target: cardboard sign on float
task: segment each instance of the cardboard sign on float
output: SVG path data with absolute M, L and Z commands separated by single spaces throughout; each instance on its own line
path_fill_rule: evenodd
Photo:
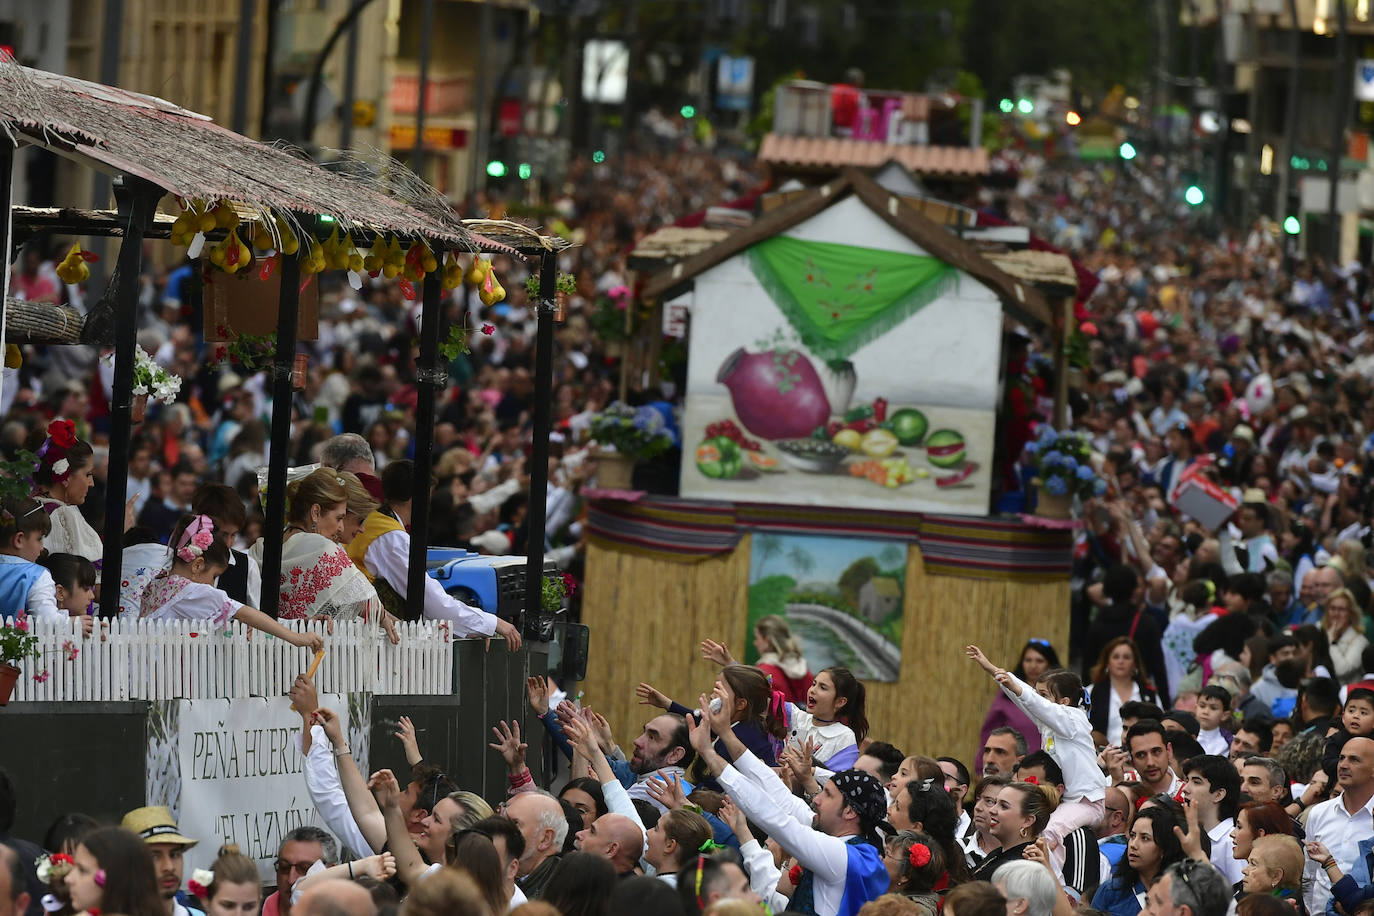
M 275 270 L 266 280 L 260 279 L 256 261 L 251 269 L 232 275 L 214 268 L 206 270 L 206 281 L 203 288 L 204 339 L 208 342 L 224 342 L 238 335 L 266 336 L 276 332 L 281 291 L 281 277 Z M 307 277 L 299 294 L 297 340 L 318 340 L 319 312 L 319 284 L 316 276 Z M 196 267 L 203 268 L 206 262 L 199 261 Z

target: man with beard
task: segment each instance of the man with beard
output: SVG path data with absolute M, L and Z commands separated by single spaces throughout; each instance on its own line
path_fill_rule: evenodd
M 657 773 L 665 779 L 674 775 L 680 779 L 684 794 L 691 794 L 693 786 L 684 778 L 685 766 L 693 761 L 686 718 L 677 714 L 665 713 L 649 721 L 633 745 L 633 755 L 628 763 L 622 760 L 609 760 L 613 771 L 632 799 L 640 799 L 650 802 L 663 814 L 667 808 L 648 792 L 647 778 Z
M 189 916 L 189 909 L 178 899 L 183 879 L 183 859 L 185 851 L 197 845 L 198 841 L 182 836 L 168 808 L 160 805 L 133 809 L 122 819 L 121 826 L 139 835 L 147 845 L 154 864 L 158 885 L 167 916 Z

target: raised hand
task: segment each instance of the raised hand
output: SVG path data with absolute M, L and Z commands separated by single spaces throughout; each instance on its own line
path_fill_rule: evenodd
M 580 755 L 589 761 L 594 759 L 592 752 L 597 746 L 595 736 L 591 728 L 581 718 L 575 717 L 564 723 L 565 733 L 570 743 Z
M 368 785 L 380 807 L 384 809 L 391 808 L 398 808 L 401 794 L 399 785 L 393 772 L 387 768 L 376 772 L 370 777 Z
M 527 677 L 527 694 L 531 707 L 536 714 L 541 717 L 548 712 L 552 687 L 547 677 Z
M 412 766 L 424 759 L 419 750 L 414 726 L 409 717 L 401 716 L 398 723 L 398 729 L 395 736 L 402 744 L 407 760 Z
M 311 717 L 313 722 L 322 726 L 333 748 L 343 744 L 342 723 L 337 714 L 332 710 L 326 707 L 322 707 L 313 711 Z
M 1205 862 L 1207 858 L 1202 849 L 1201 834 L 1196 807 L 1189 801 L 1184 801 L 1183 806 L 1186 816 L 1187 830 L 1186 835 L 1182 827 L 1176 826 L 1172 829 L 1179 841 L 1183 851 L 1188 858 Z
M 527 744 L 522 742 L 519 721 L 507 722 L 503 720 L 491 728 L 496 741 L 488 746 L 500 752 L 510 772 L 517 773 L 525 770 Z
M 990 662 L 979 647 L 975 645 L 968 645 L 965 650 L 967 657 L 976 662 L 988 673 L 995 676 L 1000 669 Z
M 647 683 L 640 683 L 636 688 L 636 694 L 639 705 L 647 705 L 666 710 L 670 707 L 670 699 L 663 693 Z
M 702 641 L 701 646 L 702 657 L 722 667 L 738 664 L 724 643 L 718 643 L 708 638 Z
M 747 827 L 747 818 L 728 795 L 723 798 L 718 815 L 732 830 L 740 840 L 742 844 L 753 837 Z
M 680 778 L 675 774 L 668 774 L 658 771 L 646 780 L 646 790 L 651 797 L 667 808 L 675 810 L 686 806 L 687 800 L 681 784 Z
M 710 698 L 705 694 L 700 695 L 700 706 L 713 731 L 718 735 L 723 735 L 731 731 L 731 717 L 734 707 L 735 695 L 728 685 L 722 681 L 722 686 L 715 687 Z M 719 711 L 712 712 L 710 704 L 712 697 L 718 697 L 721 701 Z
M 689 728 L 689 736 L 692 747 L 697 751 L 698 755 L 704 755 L 712 751 L 712 731 L 709 721 L 704 718 L 699 721 L 693 716 L 687 716 L 686 721 Z M 703 701 L 706 696 L 702 695 Z
M 605 717 L 598 713 L 593 711 L 589 705 L 584 710 L 584 718 L 593 731 L 603 752 L 609 755 L 614 750 L 615 744 L 613 733 L 611 728 Z
M 319 706 L 318 695 L 312 679 L 306 673 L 298 675 L 288 693 L 294 707 L 304 718 L 308 718 Z
M 396 874 L 396 863 L 394 855 L 388 851 L 383 853 L 363 858 L 354 862 L 354 872 L 359 876 L 365 875 L 381 880 L 388 880 Z

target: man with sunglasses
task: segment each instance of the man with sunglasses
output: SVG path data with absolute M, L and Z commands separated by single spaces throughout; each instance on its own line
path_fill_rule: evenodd
M 323 861 L 327 867 L 338 863 L 338 847 L 333 837 L 320 828 L 312 826 L 301 826 L 288 833 L 281 844 L 274 868 L 278 889 L 264 901 L 262 916 L 292 916 L 292 889 L 297 881 L 303 878 L 316 862 Z
M 1204 862 L 1189 859 L 1171 865 L 1149 890 L 1143 916 L 1208 916 L 1225 913 L 1231 901 L 1231 887 L 1224 876 L 1213 866 Z

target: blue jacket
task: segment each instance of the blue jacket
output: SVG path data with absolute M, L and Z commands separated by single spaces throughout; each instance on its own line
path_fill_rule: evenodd
M 1331 887 L 1332 893 L 1327 905 L 1325 912 L 1334 916 L 1338 913 L 1334 906 L 1338 903 L 1345 907 L 1345 912 L 1352 913 L 1366 900 L 1374 899 L 1374 885 L 1371 881 L 1371 860 L 1374 860 L 1374 838 L 1358 841 L 1358 854 L 1349 871 Z
M 1145 897 L 1146 889 L 1142 881 L 1137 880 L 1132 888 L 1121 883 L 1120 878 L 1114 877 L 1099 887 L 1092 900 L 1092 906 L 1114 916 L 1135 916 L 1142 911 L 1141 901 Z

